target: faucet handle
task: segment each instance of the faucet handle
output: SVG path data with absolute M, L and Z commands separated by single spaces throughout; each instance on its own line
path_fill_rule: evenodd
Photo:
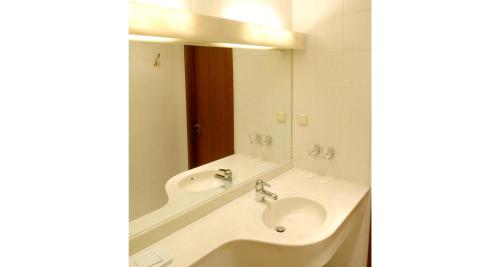
M 257 180 L 256 183 L 256 189 L 262 190 L 264 187 L 264 186 L 268 187 L 272 186 L 266 182 L 262 180 Z
M 225 169 L 222 168 L 218 170 L 221 171 L 225 173 L 226 174 L 230 174 L 233 172 L 229 169 Z
M 309 151 L 309 155 L 312 156 L 316 156 L 320 154 L 322 150 L 322 149 L 321 145 L 317 144 L 307 144 L 307 147 Z

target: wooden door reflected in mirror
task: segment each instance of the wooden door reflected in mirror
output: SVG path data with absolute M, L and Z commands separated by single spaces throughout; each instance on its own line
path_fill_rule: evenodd
M 184 50 L 185 60 L 186 94 L 189 168 L 193 168 L 216 160 L 234 154 L 233 80 L 233 61 L 231 48 L 222 48 L 185 45 Z

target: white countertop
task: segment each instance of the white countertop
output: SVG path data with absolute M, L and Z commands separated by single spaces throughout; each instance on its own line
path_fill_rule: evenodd
M 234 154 L 223 158 L 183 172 L 174 176 L 167 181 L 165 185 L 165 190 L 169 200 L 164 206 L 150 213 L 136 219 L 130 222 L 129 236 L 133 236 L 164 221 L 185 211 L 190 208 L 223 192 L 227 189 L 221 188 L 216 188 L 212 190 L 201 192 L 190 192 L 181 190 L 177 185 L 180 180 L 185 177 L 195 173 L 207 170 L 217 170 L 221 168 L 231 169 L 233 173 L 233 186 L 236 186 L 248 179 L 275 167 L 280 164 L 270 161 L 266 161 L 241 154 Z
M 304 237 L 285 235 L 274 231 L 266 227 L 261 220 L 262 213 L 269 201 L 263 202 L 255 202 L 255 191 L 248 192 L 198 220 L 169 235 L 148 247 L 130 256 L 130 266 L 134 266 L 134 260 L 152 251 L 164 258 L 172 257 L 173 261 L 168 267 L 181 266 L 189 266 L 223 245 L 235 241 L 242 240 L 266 243 L 279 246 L 296 247 L 304 247 L 317 245 L 333 236 L 342 224 L 369 191 L 367 186 L 359 185 L 327 177 L 318 176 L 300 169 L 295 168 L 285 172 L 269 181 L 272 187 L 268 190 L 278 195 L 279 199 L 290 197 L 303 197 L 311 199 L 323 205 L 327 211 L 327 217 L 315 234 Z

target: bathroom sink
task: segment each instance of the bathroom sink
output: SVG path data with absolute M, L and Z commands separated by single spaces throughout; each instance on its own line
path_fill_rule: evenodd
M 178 184 L 179 188 L 186 191 L 197 192 L 212 190 L 220 187 L 224 184 L 222 180 L 215 178 L 215 174 L 219 171 L 215 170 L 210 170 L 206 171 L 203 171 L 191 174 L 181 179 Z
M 326 218 L 327 213 L 324 207 L 316 201 L 310 199 L 298 197 L 289 197 L 273 202 L 266 207 L 262 215 L 262 220 L 265 226 L 272 230 L 282 234 L 298 236 L 307 236 L 316 232 L 322 225 Z

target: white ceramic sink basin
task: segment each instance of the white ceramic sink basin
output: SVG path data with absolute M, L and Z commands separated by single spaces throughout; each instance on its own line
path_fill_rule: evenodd
M 223 181 L 214 177 L 218 170 L 209 170 L 207 171 L 203 171 L 191 174 L 186 176 L 179 181 L 178 186 L 181 189 L 186 191 L 197 192 L 212 190 L 220 187 L 223 185 Z
M 296 197 L 289 197 L 273 202 L 264 209 L 262 216 L 262 220 L 265 225 L 272 230 L 282 234 L 300 236 L 307 236 L 313 234 L 318 231 L 324 222 L 327 214 L 325 208 L 317 202 L 306 198 Z

